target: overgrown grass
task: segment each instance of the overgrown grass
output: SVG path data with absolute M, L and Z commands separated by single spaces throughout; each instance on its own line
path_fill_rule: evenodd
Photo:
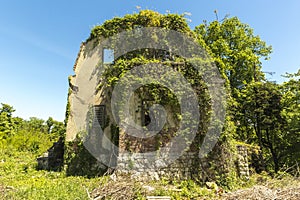
M 10 149 L 0 149 L 0 199 L 81 199 L 90 199 L 91 192 L 96 189 L 106 187 L 108 194 L 120 185 L 130 185 L 132 186 L 127 188 L 136 199 L 146 199 L 146 195 L 170 196 L 174 199 L 190 199 L 202 197 L 214 197 L 216 191 L 211 190 L 201 187 L 192 181 L 172 182 L 165 180 L 154 182 L 141 183 L 130 179 L 126 179 L 115 182 L 108 177 L 90 178 L 75 176 L 66 176 L 64 172 L 51 172 L 40 170 L 41 171 L 36 170 L 36 154 L 31 152 L 20 152 Z M 142 187 L 146 185 L 153 187 L 154 191 L 146 191 L 148 190 Z
M 108 176 L 96 178 L 89 178 L 77 176 L 66 176 L 64 172 L 56 172 L 40 171 L 36 170 L 36 160 L 37 154 L 32 152 L 19 152 L 15 150 L 7 148 L 6 149 L 0 148 L 0 199 L 81 199 L 88 199 L 97 193 L 109 200 L 112 195 L 117 197 L 116 190 L 122 194 L 129 194 L 128 198 L 124 197 L 126 199 L 146 199 L 146 196 L 169 196 L 173 199 L 219 199 L 224 191 L 218 186 L 209 189 L 205 186 L 202 186 L 191 180 L 183 181 L 171 181 L 164 179 L 159 181 L 139 182 L 126 178 L 121 178 L 117 181 L 111 180 Z M 296 186 L 300 186 L 299 180 L 287 174 L 281 175 L 274 180 L 267 174 L 254 175 L 248 180 L 240 180 L 234 185 L 238 186 L 234 190 L 242 189 L 251 187 L 255 185 L 263 185 L 272 188 L 282 188 L 291 185 Z M 150 191 L 147 187 L 153 188 Z
M 37 171 L 36 169 L 36 155 L 29 152 L 17 152 L 4 150 L 0 150 L 0 189 L 0 199 L 88 199 L 88 192 L 106 182 L 108 178 L 106 177 L 88 179 L 84 177 L 66 177 L 64 172 L 59 172 Z
M 166 180 L 163 180 L 156 182 L 151 185 L 156 189 L 149 193 L 149 195 L 160 196 L 168 196 L 172 197 L 172 199 L 180 200 L 181 199 L 212 199 L 217 197 L 218 195 L 219 189 L 217 188 L 213 188 L 209 189 L 205 187 L 202 187 L 198 184 L 191 180 L 179 181 L 175 181 L 169 182 Z

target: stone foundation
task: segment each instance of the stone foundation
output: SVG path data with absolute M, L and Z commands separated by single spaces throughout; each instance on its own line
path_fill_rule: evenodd
M 123 173 L 130 174 L 134 177 L 145 179 L 158 179 L 162 177 L 166 177 L 172 179 L 179 179 L 184 180 L 191 179 L 193 175 L 196 171 L 197 165 L 198 155 L 194 153 L 185 153 L 176 160 L 173 161 L 169 159 L 172 157 L 176 158 L 178 155 L 169 155 L 165 158 L 159 158 L 155 155 L 150 153 L 141 154 L 129 153 L 120 154 L 118 158 L 117 173 Z

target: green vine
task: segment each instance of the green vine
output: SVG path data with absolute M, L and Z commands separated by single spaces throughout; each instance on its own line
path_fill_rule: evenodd
M 143 10 L 136 14 L 126 15 L 123 17 L 116 17 L 110 20 L 105 21 L 102 25 L 95 26 L 92 30 L 91 34 L 87 41 L 89 41 L 93 39 L 102 38 L 102 37 L 106 38 L 125 30 L 132 30 L 139 27 L 159 27 L 171 30 L 180 31 L 178 32 L 188 33 L 189 35 L 193 35 L 193 33 L 190 29 L 184 16 L 185 15 L 171 14 L 166 14 L 164 15 L 154 11 L 148 10 Z

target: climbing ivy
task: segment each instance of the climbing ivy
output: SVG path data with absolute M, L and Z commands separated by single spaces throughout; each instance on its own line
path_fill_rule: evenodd
M 172 68 L 183 75 L 190 84 L 198 97 L 199 103 L 201 120 L 199 124 L 199 132 L 200 138 L 204 137 L 208 128 L 211 112 L 211 100 L 208 91 L 207 85 L 197 70 L 184 58 L 177 55 L 173 55 L 164 50 L 146 48 L 129 52 L 115 59 L 113 63 L 109 65 L 104 65 L 106 71 L 101 75 L 103 76 L 97 88 L 106 88 L 110 90 L 114 88 L 121 78 L 123 78 L 128 71 L 138 66 L 150 64 L 161 64 Z M 106 21 L 101 25 L 96 26 L 92 29 L 91 34 L 87 41 L 89 41 L 97 39 L 101 41 L 104 38 L 110 37 L 123 31 L 144 27 L 159 27 L 168 30 L 174 30 L 182 33 L 193 40 L 198 43 L 206 50 L 207 48 L 203 39 L 190 29 L 183 15 L 175 14 L 160 14 L 154 11 L 147 10 L 143 10 L 138 13 L 121 17 L 117 17 Z M 142 98 L 152 99 L 157 104 L 171 107 L 174 119 L 179 124 L 182 118 L 182 113 L 180 113 L 180 105 L 176 97 L 172 91 L 167 88 L 162 86 L 158 82 L 157 84 L 153 83 L 153 84 L 144 85 L 135 92 Z M 151 33 L 151 38 L 158 39 L 156 33 Z M 163 38 L 159 38 L 160 42 L 168 44 L 168 41 L 164 41 Z M 183 87 L 182 85 L 177 85 L 178 88 Z M 164 79 L 164 74 L 162 74 L 161 79 Z M 199 148 L 200 144 L 199 142 L 196 148 Z M 154 70 L 158 70 L 149 68 L 149 71 Z M 135 81 L 139 82 L 138 77 Z M 188 128 L 186 131 L 189 132 Z
M 143 10 L 138 13 L 125 15 L 124 17 L 116 17 L 110 20 L 105 21 L 102 25 L 95 26 L 92 30 L 90 36 L 87 41 L 103 37 L 105 38 L 109 37 L 126 30 L 132 30 L 139 27 L 159 27 L 170 30 L 173 30 L 192 35 L 194 34 L 190 29 L 184 16 L 185 15 L 171 14 L 166 14 L 164 15 L 154 11 L 148 10 Z

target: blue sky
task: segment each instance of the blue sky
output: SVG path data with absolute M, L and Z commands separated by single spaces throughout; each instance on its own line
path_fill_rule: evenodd
M 59 0 L 44 1 L 36 0 L 18 1 L 14 0 L 6 1 L 2 0 L 0 5 L 0 102 L 10 104 L 17 110 L 14 116 L 19 116 L 27 119 L 32 116 L 47 119 L 50 115 L 55 119 L 62 121 L 64 118 L 68 87 L 68 75 L 74 74 L 72 70 L 81 42 L 87 38 L 92 27 L 116 16 L 122 16 L 128 13 L 137 12 L 136 5 L 144 9 L 152 9 L 164 14 L 168 11 L 178 13 L 188 12 L 192 14 L 189 18 L 193 21 L 189 23 L 192 28 L 205 20 L 210 21 L 215 19 L 214 10 L 218 10 L 219 19 L 228 14 L 239 17 L 242 22 L 249 24 L 260 37 L 268 44 L 274 46 L 270 61 L 264 62 L 263 71 L 277 72 L 268 78 L 280 82 L 284 80 L 279 76 L 287 72 L 296 72 L 300 67 L 300 0 L 283 1 L 265 0 L 245 0 L 241 1 L 235 0 L 149 0 L 97 0 L 93 1 Z

